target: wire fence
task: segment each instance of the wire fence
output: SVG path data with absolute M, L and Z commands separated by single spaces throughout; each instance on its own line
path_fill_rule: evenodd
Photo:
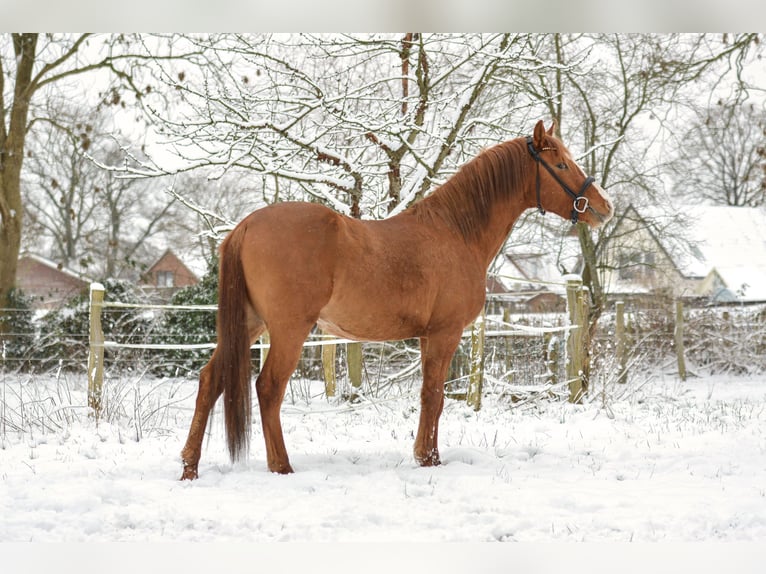
M 123 377 L 133 372 L 196 379 L 199 369 L 208 361 L 215 346 L 215 305 L 158 305 L 112 301 L 104 303 L 102 311 L 104 364 L 108 377 Z M 483 368 L 484 394 L 515 399 L 526 390 L 557 389 L 565 396 L 568 316 L 566 311 L 534 312 L 522 310 L 503 296 L 487 296 Z M 685 312 L 684 348 L 691 369 L 742 374 L 766 372 L 766 304 L 750 306 L 688 307 Z M 4 372 L 46 373 L 55 370 L 83 371 L 88 363 L 89 341 L 88 329 L 89 311 L 86 304 L 57 314 L 54 322 L 51 312 L 44 316 L 26 309 L 0 309 L 6 329 L 2 336 L 2 357 L 0 368 Z M 322 380 L 324 373 L 322 346 L 330 343 L 337 346 L 333 359 L 341 394 L 363 393 L 377 398 L 392 393 L 416 393 L 420 383 L 420 354 L 417 340 L 362 344 L 362 387 L 353 390 L 345 340 L 329 340 L 318 331 L 311 334 L 290 383 L 290 392 L 307 396 L 322 392 L 322 387 L 310 383 Z M 672 301 L 656 301 L 653 306 L 637 301 L 626 303 L 628 354 L 633 373 L 640 373 L 649 368 L 672 367 L 675 350 Z M 593 370 L 614 371 L 615 315 L 608 310 L 600 320 L 591 346 Z M 467 331 L 452 361 L 446 388 L 451 396 L 461 398 L 467 395 L 472 367 L 472 334 Z M 260 342 L 251 349 L 256 369 L 266 343 Z M 172 314 L 183 319 L 177 325 L 167 319 Z
M 196 378 L 199 370 L 209 359 L 215 347 L 215 305 L 165 305 L 105 301 L 99 305 L 104 338 L 101 345 L 107 377 L 118 377 L 131 372 L 152 373 L 157 375 Z M 567 319 L 564 313 L 543 314 L 518 312 L 497 314 L 499 297 L 489 295 L 487 305 L 486 336 L 482 351 L 485 358 L 482 363 L 485 392 L 509 396 L 521 387 L 532 388 L 565 380 L 564 363 Z M 82 371 L 88 363 L 90 310 L 85 303 L 44 316 L 29 317 L 29 309 L 6 309 L 1 312 L 7 324 L 13 326 L 2 335 L 2 361 L 0 367 L 4 371 L 48 372 L 54 370 Z M 418 340 L 362 344 L 362 387 L 354 389 L 348 362 L 348 340 L 330 339 L 315 330 L 306 342 L 301 358 L 289 385 L 305 387 L 308 381 L 322 380 L 326 367 L 321 346 L 331 344 L 337 349 L 333 359 L 341 394 L 363 393 L 379 397 L 387 393 L 412 392 L 420 388 L 420 354 Z M 452 362 L 446 389 L 453 397 L 465 396 L 471 369 L 471 338 L 468 330 Z M 262 351 L 269 346 L 267 342 L 260 342 L 251 349 L 253 362 L 257 365 Z M 179 319 L 170 321 L 171 315 Z
M 568 328 L 566 316 L 562 314 L 513 313 L 502 316 L 491 315 L 486 318 L 486 337 L 483 349 L 483 376 L 487 383 L 486 393 L 508 395 L 524 387 L 534 387 L 564 380 L 564 344 Z M 327 369 L 322 351 L 322 346 L 333 345 L 337 350 L 333 358 L 333 366 L 343 394 L 351 395 L 362 393 L 368 396 L 381 397 L 393 392 L 410 392 L 420 384 L 420 353 L 418 339 L 384 342 L 366 342 L 362 344 L 362 369 L 361 388 L 356 388 L 350 372 L 348 344 L 357 343 L 348 339 L 329 337 L 315 329 L 305 343 L 301 358 L 290 380 L 290 386 L 305 386 L 307 381 L 321 381 Z M 173 366 L 172 359 L 176 352 L 183 354 L 187 367 L 191 355 L 197 368 L 208 360 L 216 345 L 209 334 L 197 333 L 191 342 L 189 333 L 180 334 L 163 328 L 162 313 L 171 310 L 187 313 L 213 312 L 216 307 L 176 306 L 155 306 L 153 310 L 156 314 L 149 328 L 110 336 L 102 343 L 107 356 L 105 360 L 110 369 L 130 368 L 138 361 L 145 365 L 157 362 L 157 368 L 167 371 L 169 367 L 177 369 L 174 374 L 197 370 Z M 448 393 L 454 397 L 465 397 L 472 366 L 471 331 L 467 330 L 454 356 L 446 385 Z M 261 341 L 251 346 L 252 360 L 256 365 L 269 346 L 268 341 Z M 141 309 L 141 305 L 103 304 L 104 316 L 127 309 Z M 488 303 L 491 308 L 494 297 L 490 297 Z
M 715 374 L 727 373 L 737 375 L 766 373 L 766 304 L 706 306 L 694 301 L 688 301 L 684 306 L 683 353 L 691 368 Z M 629 350 L 632 359 L 639 367 L 656 366 L 666 366 L 672 364 L 677 351 L 675 338 L 676 320 L 673 310 L 673 301 L 657 299 L 650 305 L 640 301 L 626 303 L 626 321 Z M 614 313 L 606 313 L 599 324 L 598 341 L 604 346 L 614 336 Z

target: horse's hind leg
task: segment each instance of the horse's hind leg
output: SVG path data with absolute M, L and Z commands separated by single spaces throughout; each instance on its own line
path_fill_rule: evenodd
M 202 443 L 210 412 L 223 390 L 220 381 L 213 381 L 211 375 L 212 365 L 216 358 L 214 351 L 213 356 L 201 371 L 199 386 L 194 413 L 187 440 L 181 454 L 184 467 L 181 480 L 192 480 L 198 478 L 198 465 L 201 454 Z
M 201 455 L 202 444 L 210 413 L 216 402 L 223 392 L 222 381 L 212 379 L 214 361 L 218 360 L 215 350 L 210 360 L 200 372 L 199 386 L 194 413 L 186 443 L 181 454 L 184 467 L 181 480 L 192 480 L 198 478 L 198 465 Z M 248 333 L 251 345 L 260 336 L 265 329 L 263 322 L 255 315 L 251 308 L 247 308 L 247 317 Z
M 451 360 L 462 335 L 462 329 L 454 333 L 433 335 L 421 338 L 420 342 L 423 377 L 423 383 L 421 391 L 421 411 L 419 425 L 414 447 L 414 455 L 417 462 L 422 466 L 435 466 L 440 464 L 440 458 L 438 448 L 438 425 L 444 402 L 444 384 Z
M 280 418 L 280 409 L 289 378 L 296 367 L 302 351 L 302 346 L 314 322 L 299 327 L 283 328 L 270 333 L 270 348 L 263 368 L 257 379 L 256 386 L 266 449 L 267 463 L 269 470 L 276 473 L 285 474 L 294 472 L 288 458 Z

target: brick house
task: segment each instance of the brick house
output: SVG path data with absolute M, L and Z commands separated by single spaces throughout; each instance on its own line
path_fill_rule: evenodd
M 167 297 L 179 289 L 198 283 L 199 279 L 175 254 L 172 250 L 168 249 L 164 253 L 141 277 L 141 284 L 145 287 L 153 288 L 157 290 Z
M 55 307 L 88 288 L 92 280 L 66 268 L 60 264 L 37 255 L 27 254 L 19 258 L 17 271 L 16 286 L 32 299 L 32 307 L 38 309 L 50 309 Z

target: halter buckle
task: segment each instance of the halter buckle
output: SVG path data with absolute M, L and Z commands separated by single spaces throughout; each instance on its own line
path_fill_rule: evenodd
M 589 204 L 588 202 L 588 198 L 584 196 L 581 196 L 574 199 L 573 208 L 576 212 L 581 214 L 585 212 L 588 208 Z

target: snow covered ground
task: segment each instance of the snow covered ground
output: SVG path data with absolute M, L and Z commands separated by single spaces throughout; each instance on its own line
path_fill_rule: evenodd
M 417 393 L 352 405 L 300 393 L 283 405 L 283 425 L 295 475 L 277 476 L 266 471 L 257 407 L 250 460 L 232 466 L 224 444 L 221 413 L 216 413 L 200 465 L 200 479 L 181 483 L 179 452 L 185 439 L 196 389 L 196 381 L 126 379 L 109 384 L 106 421 L 95 422 L 87 416 L 85 382 L 77 377 L 33 377 L 0 375 L 0 542 L 187 541 L 271 542 L 382 541 L 406 542 L 565 541 L 766 542 L 766 378 L 703 377 L 680 383 L 673 377 L 656 376 L 605 403 L 598 395 L 582 406 L 540 401 L 517 406 L 488 399 L 479 413 L 448 399 L 441 421 L 440 441 L 443 465 L 434 469 L 415 466 L 411 451 L 418 418 Z

